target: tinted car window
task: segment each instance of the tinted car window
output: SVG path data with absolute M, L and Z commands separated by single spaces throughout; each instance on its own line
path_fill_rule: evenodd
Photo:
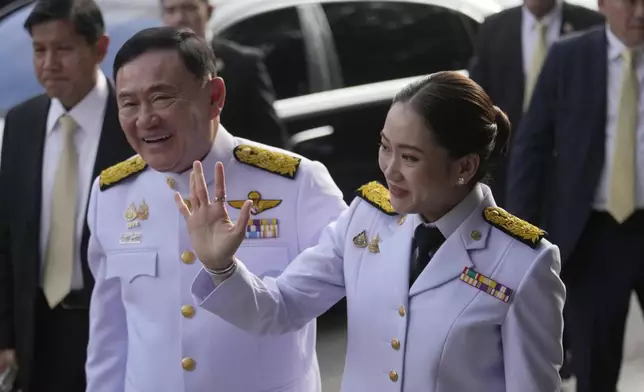
M 301 30 L 299 17 L 295 8 L 286 8 L 260 14 L 246 19 L 219 33 L 220 36 L 240 44 L 261 49 L 265 55 L 265 63 L 267 67 L 278 99 L 288 98 L 308 94 L 309 90 L 305 41 Z
M 0 20 L 0 36 L 2 40 L 0 47 L 0 58 L 5 59 L 2 63 L 0 75 L 0 116 L 13 106 L 27 99 L 44 91 L 35 78 L 32 63 L 32 46 L 30 37 L 23 27 L 23 23 L 34 6 L 30 5 L 15 12 Z M 122 9 L 114 11 L 103 9 L 104 16 L 110 41 L 107 55 L 101 64 L 101 68 L 108 78 L 112 79 L 112 67 L 115 55 L 125 41 L 141 29 L 161 25 L 160 19 L 140 16 L 141 14 L 131 13 L 121 5 Z
M 434 5 L 414 3 L 379 1 L 369 2 L 335 2 L 323 5 L 333 34 L 341 66 L 345 85 L 350 86 L 426 74 L 442 70 L 454 70 L 466 68 L 473 51 L 473 39 L 478 23 L 474 20 L 455 11 Z

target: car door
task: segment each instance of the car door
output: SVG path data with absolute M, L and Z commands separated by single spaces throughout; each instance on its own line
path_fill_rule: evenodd
M 295 4 L 255 14 L 235 22 L 215 34 L 219 36 L 243 45 L 261 49 L 264 53 L 264 60 L 273 84 L 277 99 L 289 98 L 341 87 L 335 80 L 329 68 L 326 52 L 330 34 L 320 23 L 323 12 L 319 5 L 314 3 Z

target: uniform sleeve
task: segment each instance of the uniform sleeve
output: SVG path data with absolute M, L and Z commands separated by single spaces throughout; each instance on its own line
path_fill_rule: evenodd
M 203 270 L 199 272 L 192 286 L 192 294 L 200 307 L 226 320 L 239 328 L 253 333 L 276 335 L 300 329 L 307 323 L 323 313 L 345 296 L 344 271 L 344 245 L 349 225 L 359 202 L 355 201 L 352 206 L 341 214 L 338 220 L 326 226 L 317 245 L 302 252 L 285 270 L 278 278 L 267 277 L 263 280 L 252 274 L 240 261 L 234 274 L 216 287 L 209 274 Z
M 125 390 L 125 373 L 127 357 L 127 332 L 125 312 L 121 298 L 121 289 L 120 280 L 115 278 L 106 279 L 106 256 L 97 237 L 97 228 L 100 223 L 97 218 L 99 188 L 97 179 L 92 188 L 88 210 L 88 224 L 90 231 L 90 238 L 88 248 L 88 259 L 89 267 L 95 280 L 95 284 L 92 294 L 90 308 L 90 330 L 86 364 L 87 392 L 121 392 Z
M 324 228 L 330 223 L 338 219 L 341 213 L 348 208 L 343 198 L 342 193 L 331 177 L 326 167 L 318 162 L 308 162 L 307 169 L 302 172 L 302 179 L 299 188 L 296 217 L 297 221 L 299 250 L 301 251 L 317 244 Z
M 549 245 L 539 256 L 520 285 L 502 327 L 502 341 L 504 357 L 507 392 L 557 392 L 561 390 L 561 382 L 559 371 L 563 361 L 562 337 L 563 333 L 563 308 L 566 294 L 565 287 L 559 276 L 561 267 L 559 251 L 555 245 Z

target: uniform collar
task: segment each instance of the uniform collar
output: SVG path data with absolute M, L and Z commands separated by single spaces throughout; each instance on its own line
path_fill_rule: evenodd
M 235 138 L 220 124 L 219 124 L 216 136 L 210 151 L 202 161 L 202 165 L 204 169 L 204 176 L 208 185 L 214 183 L 214 170 L 216 162 L 220 161 L 224 164 L 224 168 L 227 169 L 233 160 L 233 151 L 236 145 Z M 170 188 L 179 192 L 186 198 L 189 194 L 189 184 L 190 174 L 192 170 L 188 169 L 182 173 L 161 173 L 167 184 Z
M 60 117 L 67 114 L 73 118 L 78 125 L 79 129 L 85 132 L 93 134 L 100 135 L 106 105 L 109 94 L 107 80 L 103 72 L 98 70 L 97 81 L 93 89 L 77 104 L 68 112 L 57 98 L 52 99 L 48 114 L 46 131 L 48 135 L 54 130 Z
M 455 232 L 459 227 L 481 203 L 486 198 L 486 193 L 490 193 L 489 188 L 485 185 L 481 184 L 477 184 L 470 193 L 458 204 L 447 213 L 436 221 L 431 223 L 426 222 L 420 215 L 416 215 L 416 226 L 423 224 L 430 227 L 437 227 L 446 239 Z

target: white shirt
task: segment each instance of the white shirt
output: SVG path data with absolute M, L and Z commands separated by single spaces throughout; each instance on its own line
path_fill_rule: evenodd
M 524 74 L 528 75 L 532 66 L 533 56 L 538 36 L 537 25 L 538 19 L 524 6 L 522 9 L 522 38 L 523 64 Z M 546 35 L 546 40 L 548 48 L 559 38 L 563 19 L 563 0 L 557 0 L 553 9 L 539 21 L 547 26 Z
M 594 208 L 598 210 L 606 210 L 606 203 L 608 198 L 610 178 L 610 172 L 613 158 L 614 146 L 614 140 L 617 124 L 620 97 L 621 93 L 622 73 L 623 60 L 621 56 L 626 47 L 607 25 L 606 31 L 608 44 L 606 100 L 607 104 L 605 140 L 605 156 L 604 165 L 595 197 Z M 644 51 L 640 47 L 639 54 L 636 58 L 636 72 L 639 83 L 639 106 L 638 125 L 636 131 L 637 144 L 636 149 L 636 208 L 644 208 L 644 77 Z
M 72 289 L 77 290 L 83 288 L 83 280 L 81 264 L 81 251 L 80 247 L 85 220 L 86 207 L 93 178 L 92 178 L 97 150 L 102 129 L 105 110 L 109 93 L 107 81 L 105 75 L 99 70 L 96 86 L 75 106 L 68 113 L 79 125 L 74 137 L 76 149 L 79 154 L 79 167 L 77 206 L 74 270 L 72 281 Z M 42 178 L 42 191 L 40 223 L 40 248 L 41 262 L 44 263 L 50 227 L 52 195 L 54 181 L 62 147 L 61 133 L 58 119 L 67 112 L 59 100 L 53 98 L 48 113 L 43 157 Z M 41 268 L 41 285 L 45 268 Z

